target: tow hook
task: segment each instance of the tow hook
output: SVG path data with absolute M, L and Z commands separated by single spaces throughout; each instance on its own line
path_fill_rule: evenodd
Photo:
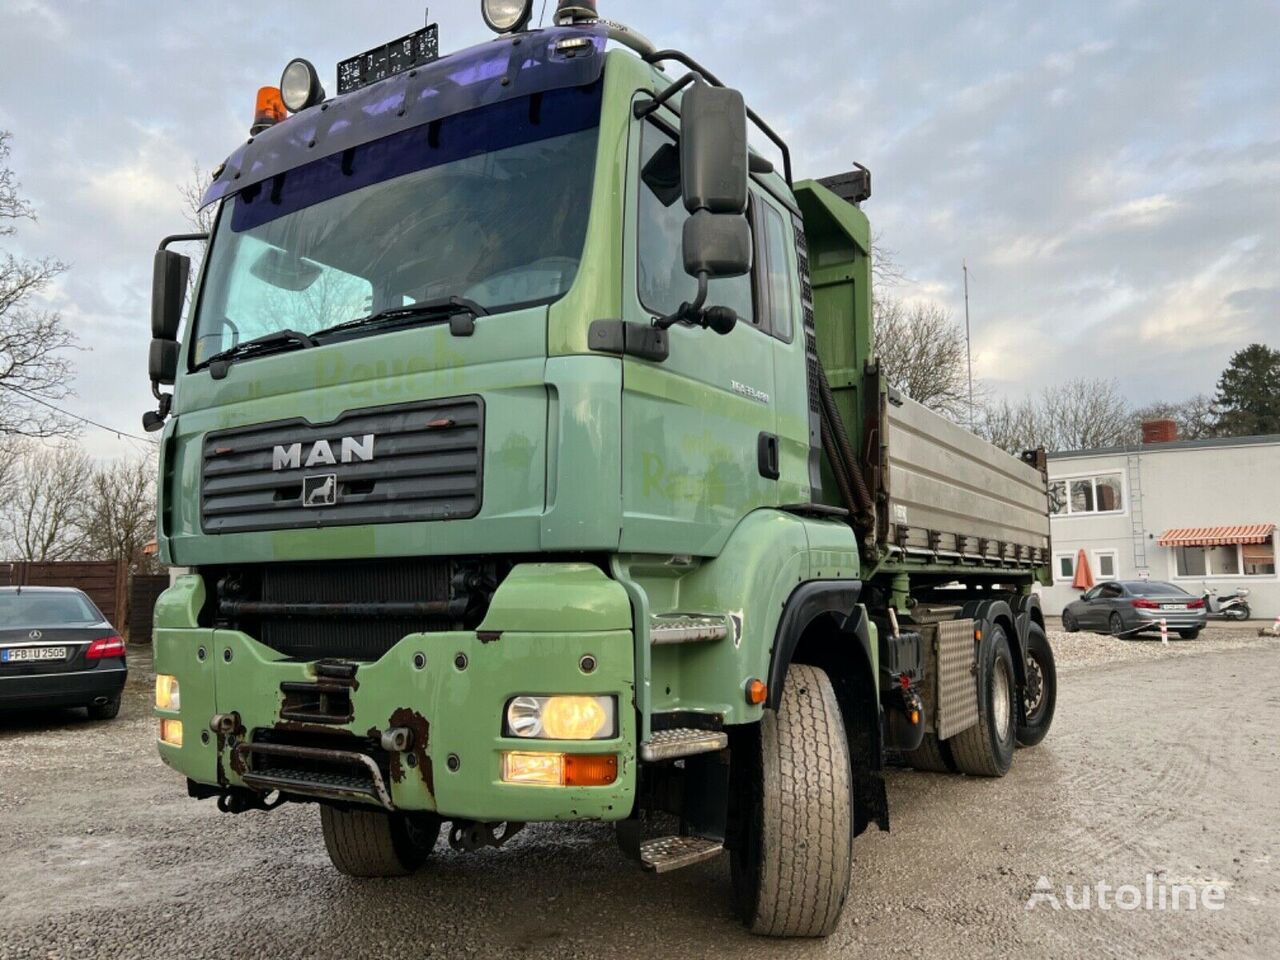
M 382 750 L 393 753 L 405 753 L 413 748 L 413 730 L 403 727 L 389 729 L 382 733 L 380 740 Z
M 449 835 L 450 846 L 456 851 L 470 853 L 490 846 L 497 848 L 502 846 L 524 827 L 525 823 L 483 823 L 472 821 L 457 821 L 452 824 Z
M 228 714 L 215 714 L 210 722 L 210 730 L 222 736 L 231 736 L 241 727 L 241 721 L 238 712 L 232 712 Z

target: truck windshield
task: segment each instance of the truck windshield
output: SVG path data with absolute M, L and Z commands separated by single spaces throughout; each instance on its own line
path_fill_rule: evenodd
M 465 297 L 492 312 L 554 301 L 574 283 L 583 249 L 591 196 L 600 109 L 600 84 L 503 102 L 405 132 L 315 162 L 240 191 L 224 203 L 213 238 L 194 328 L 193 367 L 230 347 L 283 330 L 312 333 L 382 311 L 454 296 Z

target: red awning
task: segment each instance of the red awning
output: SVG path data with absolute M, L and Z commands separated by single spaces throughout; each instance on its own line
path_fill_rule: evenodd
M 1159 545 L 1176 547 L 1233 545 L 1238 544 L 1255 544 L 1266 543 L 1272 536 L 1276 528 L 1276 523 L 1210 527 L 1176 528 L 1165 531 L 1158 540 Z

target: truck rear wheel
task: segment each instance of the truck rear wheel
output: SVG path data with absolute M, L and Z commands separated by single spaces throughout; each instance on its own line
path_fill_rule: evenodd
M 825 937 L 836 928 L 850 887 L 852 859 L 852 774 L 844 728 L 834 691 L 826 672 L 810 665 L 790 665 L 778 712 L 766 710 L 758 730 L 744 731 L 733 752 L 737 830 L 731 846 L 731 871 L 735 895 L 744 922 L 755 934 L 782 937 Z
M 957 734 L 947 742 L 958 771 L 970 775 L 994 777 L 1004 776 L 1011 766 L 1015 744 L 1017 720 L 1016 705 L 1016 682 L 1013 662 L 1004 628 L 997 624 L 992 627 L 986 642 L 980 646 L 979 681 L 979 722 Z
M 1026 723 L 1017 725 L 1017 742 L 1024 746 L 1033 746 L 1041 742 L 1047 734 L 1052 722 L 1056 705 L 1056 669 L 1052 650 L 1044 630 L 1037 624 L 1031 623 L 1027 633 L 1027 662 L 1026 666 L 1027 686 L 1025 698 Z
M 441 821 L 432 814 L 413 815 L 367 810 L 345 810 L 321 805 L 321 822 L 326 847 L 332 864 L 340 872 L 350 877 L 366 878 L 407 876 L 421 867 L 431 852 L 439 835 Z

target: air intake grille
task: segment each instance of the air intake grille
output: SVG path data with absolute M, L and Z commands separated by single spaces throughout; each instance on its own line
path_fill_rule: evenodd
M 482 491 L 483 403 L 477 396 L 450 400 L 350 412 L 329 424 L 313 425 L 300 419 L 207 434 L 203 448 L 201 518 L 205 534 L 379 523 L 445 520 L 474 517 L 480 510 Z
M 261 568 L 261 600 L 274 603 L 331 603 L 362 604 L 441 601 L 450 599 L 452 565 L 445 560 L 408 560 L 326 563 L 268 564 Z M 449 617 L 378 618 L 338 616 L 300 618 L 265 616 L 256 622 L 239 625 L 263 643 L 280 653 L 299 660 L 340 659 L 375 661 L 409 633 L 447 631 L 457 626 Z

